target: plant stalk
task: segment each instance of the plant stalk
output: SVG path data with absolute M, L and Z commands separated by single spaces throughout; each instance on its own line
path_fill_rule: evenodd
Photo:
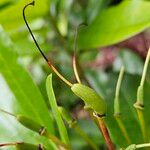
M 145 80 L 148 67 L 148 66 L 150 59 L 150 48 L 149 48 L 146 58 L 145 62 L 142 76 L 140 84 L 140 86 L 142 86 L 143 88 Z
M 115 150 L 114 144 L 113 143 L 111 139 L 107 128 L 103 117 L 97 117 L 97 120 L 102 134 L 105 140 L 107 146 L 109 150 Z
M 146 127 L 145 121 L 144 117 L 143 110 L 142 110 L 138 108 L 137 107 L 137 112 L 139 120 L 139 122 L 141 129 L 144 141 L 145 142 L 149 141 L 148 140 L 148 137 Z
M 76 59 L 75 53 L 72 59 L 73 67 L 73 68 L 76 79 L 78 83 L 82 83 L 81 82 L 77 68 Z
M 122 66 L 120 71 L 116 87 L 116 89 L 114 103 L 114 116 L 121 131 L 128 144 L 131 144 L 131 141 L 128 134 L 124 124 L 121 118 L 120 105 L 120 97 L 119 99 L 120 95 L 120 91 L 121 83 L 123 79 L 124 71 L 124 66 Z
M 115 96 L 114 103 L 114 114 L 120 114 L 120 105 L 119 101 L 120 91 L 121 83 L 123 78 L 124 72 L 124 67 L 122 66 L 120 71 L 117 83 L 116 88 Z
M 11 146 L 16 146 L 16 145 L 21 143 L 22 142 L 18 143 L 20 142 L 16 143 L 4 143 L 0 144 L 0 147 Z
M 134 106 L 136 109 L 139 120 L 139 122 L 141 129 L 144 141 L 147 142 L 148 142 L 148 136 L 146 130 L 146 125 L 143 112 L 144 108 L 144 103 L 143 94 L 144 84 L 146 77 L 146 75 L 147 71 L 150 58 L 150 48 L 149 48 L 145 62 L 143 71 L 141 81 L 137 91 L 137 100 L 135 104 L 134 105 Z

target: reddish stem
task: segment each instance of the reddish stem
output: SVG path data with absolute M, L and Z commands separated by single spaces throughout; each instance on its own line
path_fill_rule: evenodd
M 0 147 L 10 146 L 14 146 L 18 144 L 22 144 L 22 142 L 17 142 L 15 143 L 4 143 L 0 144 Z
M 98 117 L 98 121 L 100 129 L 104 138 L 106 143 L 109 150 L 115 150 L 114 144 L 113 143 L 111 139 L 107 128 L 103 119 L 99 118 Z

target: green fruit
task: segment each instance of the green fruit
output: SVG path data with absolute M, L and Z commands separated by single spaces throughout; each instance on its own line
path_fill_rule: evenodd
M 73 84 L 73 87 L 72 85 L 71 89 L 75 95 L 76 95 L 80 98 L 85 102 L 86 107 L 90 108 L 94 111 L 99 115 L 101 116 L 105 116 L 106 115 L 107 105 L 105 101 L 92 89 L 87 86 L 83 85 L 84 84 L 76 83 L 78 84 Z
M 17 150 L 46 150 L 43 146 L 39 145 L 35 145 L 27 143 L 19 143 L 21 144 L 17 144 L 16 147 Z
M 27 128 L 40 134 L 41 135 L 42 135 L 46 132 L 45 128 L 38 123 L 33 120 L 26 117 L 22 115 L 17 115 L 17 119 L 21 124 Z

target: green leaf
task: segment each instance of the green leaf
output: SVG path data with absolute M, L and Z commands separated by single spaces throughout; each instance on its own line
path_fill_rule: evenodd
M 30 2 L 32 1 L 28 0 L 28 1 L 21 0 L 20 1 L 1 11 L 0 12 L 0 23 L 4 28 L 5 30 L 9 31 L 13 29 L 17 29 L 20 26 L 24 24 L 23 18 L 22 15 L 22 11 L 24 6 Z M 26 15 L 29 21 L 38 17 L 40 17 L 46 14 L 47 13 L 49 8 L 48 7 L 49 5 L 48 0 L 42 0 L 44 1 L 38 0 L 36 0 L 35 6 L 33 8 L 31 5 L 31 7 L 27 9 L 26 14 L 28 15 Z
M 11 110 L 7 110 L 7 111 L 11 111 L 11 113 L 24 115 L 25 116 L 32 119 L 46 127 L 50 133 L 54 134 L 54 128 L 52 120 L 45 102 L 39 90 L 25 69 L 19 64 L 18 57 L 16 53 L 11 50 L 15 48 L 7 36 L 3 31 L 1 27 L 0 29 L 0 72 L 6 81 L 10 89 L 15 97 L 11 102 Z M 20 135 L 20 134 L 16 135 L 19 139 Z M 48 147 L 52 149 L 52 146 Z M 4 129 L 7 130 L 7 127 Z
M 69 144 L 69 140 L 67 131 L 61 116 L 59 112 L 55 96 L 53 91 L 52 82 L 52 74 L 48 76 L 46 82 L 46 87 L 49 100 L 51 106 L 52 112 L 55 117 L 55 118 L 59 131 L 62 141 L 66 143 L 67 144 Z
M 114 44 L 124 40 L 142 31 L 150 26 L 150 2 L 148 1 L 142 0 L 136 1 L 138 0 L 124 0 L 123 2 L 118 5 L 110 7 L 102 11 L 90 25 L 86 28 L 81 30 L 79 37 L 79 48 L 85 49 L 88 48 L 92 48 Z

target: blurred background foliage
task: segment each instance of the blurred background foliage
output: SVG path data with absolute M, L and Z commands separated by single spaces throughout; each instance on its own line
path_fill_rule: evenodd
M 84 83 L 92 87 L 108 101 L 108 115 L 107 120 L 114 143 L 119 147 L 127 146 L 127 144 L 122 136 L 120 131 L 113 116 L 113 100 L 117 78 L 121 65 L 125 66 L 126 75 L 125 75 L 121 89 L 121 108 L 123 119 L 133 143 L 143 143 L 136 115 L 133 105 L 136 99 L 136 92 L 140 79 L 144 62 L 150 42 L 150 33 L 149 29 L 150 23 L 150 0 L 60 0 L 35 0 L 35 7 L 31 7 L 26 10 L 27 18 L 38 42 L 47 56 L 64 76 L 72 82 L 76 82 L 73 74 L 72 65 L 72 60 L 75 28 L 82 22 L 89 24 L 87 26 L 80 28 L 77 42 L 78 48 L 77 53 L 78 67 L 81 78 Z M 10 112 L 16 113 L 21 113 L 40 122 L 44 123 L 51 133 L 58 135 L 58 131 L 55 127 L 55 122 L 52 115 L 48 112 L 47 106 L 51 111 L 46 92 L 45 83 L 46 78 L 51 72 L 37 50 L 28 32 L 23 20 L 22 13 L 23 7 L 31 0 L 1 0 L 0 3 L 0 107 Z M 53 74 L 53 85 L 58 105 L 63 106 L 71 112 L 72 116 L 78 120 L 78 124 L 87 134 L 96 145 L 101 149 L 105 149 L 104 142 L 98 129 L 83 109 L 83 103 L 77 97 L 73 95 L 69 88 Z M 49 148 L 55 148 L 55 146 L 31 131 L 27 130 L 16 122 L 15 119 L 0 112 L 0 143 L 20 140 L 33 143 L 38 143 L 42 140 Z M 86 142 L 72 129 L 67 127 L 70 141 L 73 149 L 90 149 Z M 150 94 L 150 71 L 148 71 L 145 86 L 144 96 L 145 102 L 145 113 L 147 125 L 150 123 L 150 111 L 148 107 L 150 104 L 149 100 Z M 147 133 L 150 134 L 150 128 Z M 14 149 L 12 148 L 3 148 L 6 149 Z

